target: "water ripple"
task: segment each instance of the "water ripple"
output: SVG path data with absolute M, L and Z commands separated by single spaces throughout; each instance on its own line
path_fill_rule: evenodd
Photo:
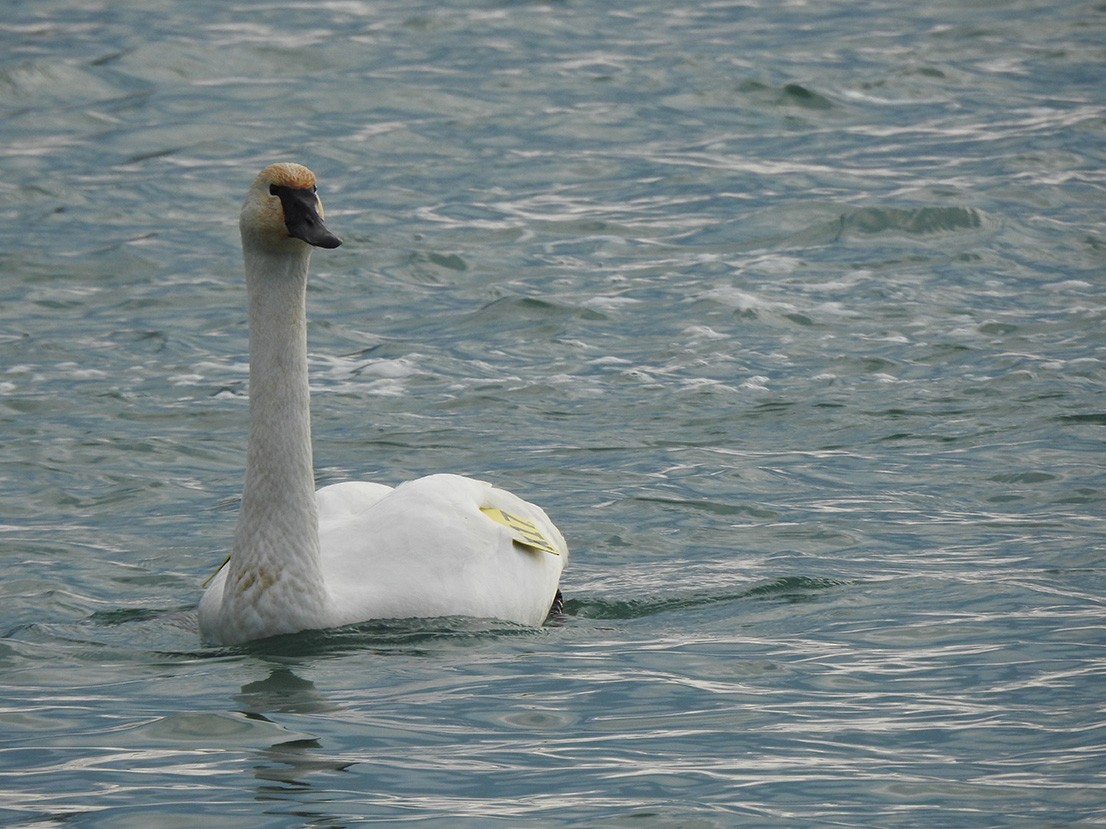
M 1029 825 L 1100 820 L 1103 563 L 1103 316 L 1101 8 L 1016 1 L 1008 8 L 825 4 L 412 4 L 408 2 L 95 4 L 42 0 L 0 20 L 0 213 L 0 429 L 6 453 L 1 477 L 0 814 L 5 822 L 194 823 L 200 815 L 249 826 L 415 821 L 450 827 L 527 822 L 567 825 Z M 315 453 L 320 484 L 355 476 L 391 482 L 445 468 L 495 479 L 544 503 L 573 546 L 564 618 L 538 632 L 458 622 L 374 624 L 232 649 L 203 649 L 194 630 L 198 583 L 225 554 L 239 495 L 246 425 L 247 344 L 235 216 L 252 170 L 280 156 L 309 161 L 344 247 L 315 257 L 309 303 Z

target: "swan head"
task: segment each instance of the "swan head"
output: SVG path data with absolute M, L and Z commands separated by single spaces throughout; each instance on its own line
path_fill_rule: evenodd
M 323 221 L 323 206 L 316 192 L 316 178 L 310 169 L 298 164 L 285 162 L 270 165 L 259 173 L 248 192 L 240 216 L 240 229 L 244 243 L 251 243 L 271 250 L 304 249 L 306 245 L 327 248 L 336 248 L 343 242 L 328 229 Z

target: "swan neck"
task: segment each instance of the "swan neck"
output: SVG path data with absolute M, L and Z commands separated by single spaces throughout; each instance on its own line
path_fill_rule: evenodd
M 248 295 L 250 363 L 249 382 L 250 423 L 244 487 L 226 588 L 244 595 L 261 616 L 314 613 L 326 599 L 319 561 L 318 525 L 312 456 L 307 355 L 306 286 L 310 247 L 301 244 L 275 255 L 244 245 Z M 302 622 L 285 618 L 291 631 Z M 268 609 L 264 593 L 270 593 L 273 607 Z

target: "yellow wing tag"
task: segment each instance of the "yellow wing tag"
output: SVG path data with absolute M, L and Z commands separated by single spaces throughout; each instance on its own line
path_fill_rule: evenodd
M 546 537 L 534 522 L 497 508 L 482 507 L 481 512 L 494 521 L 508 528 L 514 541 L 521 545 L 531 549 L 556 555 L 560 555 L 559 551 Z

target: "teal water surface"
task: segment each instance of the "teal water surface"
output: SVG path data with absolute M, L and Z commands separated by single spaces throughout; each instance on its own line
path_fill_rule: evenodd
M 1106 825 L 1106 382 L 1104 5 L 1092 2 L 927 3 L 397 2 L 58 2 L 14 3 L 0 28 L 0 823 L 22 826 L 637 826 L 1029 827 Z M 320 485 L 353 477 L 392 483 L 438 470 L 489 478 L 545 506 L 570 542 L 565 617 L 539 631 L 455 620 L 371 624 L 228 649 L 202 647 L 194 625 L 200 583 L 225 556 L 245 462 L 247 351 L 236 211 L 257 169 L 282 158 L 311 165 L 342 248 L 315 254 L 309 301 L 315 455 Z

